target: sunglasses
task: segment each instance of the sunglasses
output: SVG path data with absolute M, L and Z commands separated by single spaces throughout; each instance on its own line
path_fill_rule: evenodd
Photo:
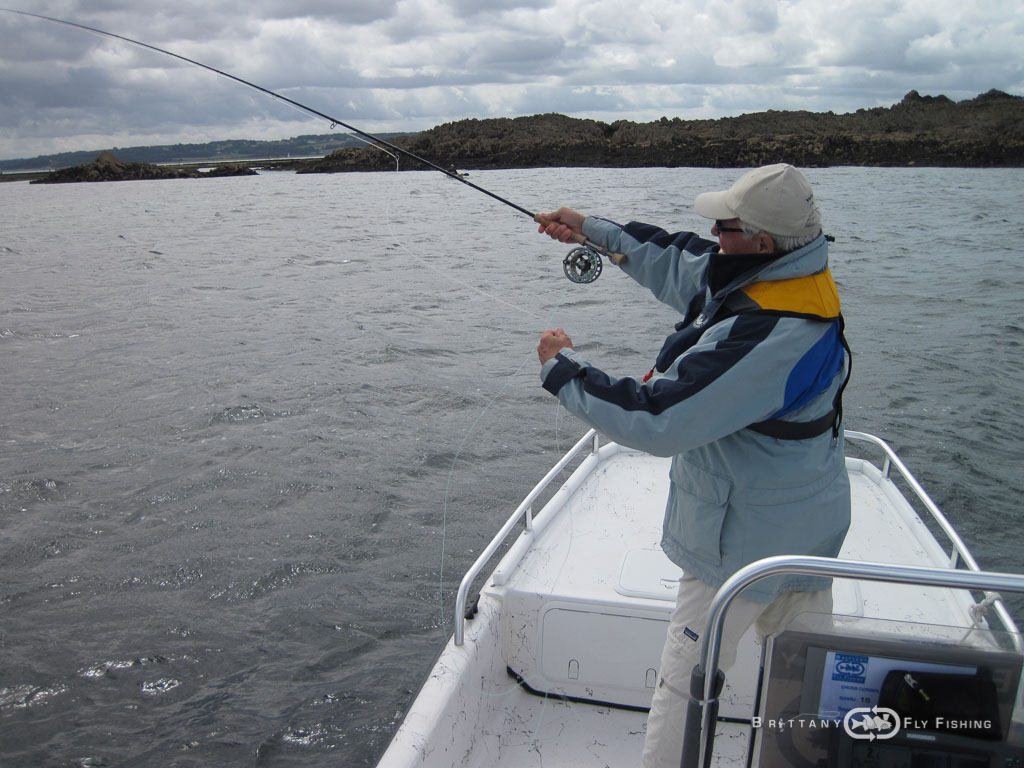
M 720 233 L 728 232 L 741 233 L 743 232 L 743 229 L 739 227 L 730 227 L 724 226 L 722 220 L 715 220 L 715 229 Z

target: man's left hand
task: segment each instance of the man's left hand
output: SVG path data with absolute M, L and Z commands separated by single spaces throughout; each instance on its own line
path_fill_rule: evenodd
M 542 365 L 552 358 L 556 356 L 559 351 L 564 348 L 573 348 L 572 340 L 564 331 L 561 327 L 556 329 L 544 331 L 537 348 L 538 356 Z

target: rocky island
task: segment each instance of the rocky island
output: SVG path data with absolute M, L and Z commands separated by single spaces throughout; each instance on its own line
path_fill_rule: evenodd
M 230 176 L 241 175 L 256 175 L 255 171 L 243 166 L 227 165 L 219 166 L 208 171 L 202 171 L 171 166 L 166 167 L 148 163 L 125 162 L 109 151 L 102 151 L 92 163 L 60 169 L 33 180 L 31 184 L 117 181 L 149 179 L 167 179 Z
M 609 123 L 550 114 L 519 118 L 473 119 L 444 124 L 416 135 L 396 138 L 393 143 L 444 168 L 475 169 L 550 167 L 749 167 L 781 161 L 804 167 L 844 165 L 871 166 L 1024 167 L 1024 98 L 992 90 L 973 99 L 955 102 L 944 96 L 922 96 L 916 91 L 909 92 L 898 104 L 843 114 L 775 110 L 712 120 L 661 119 L 650 123 L 619 121 Z M 296 169 L 301 173 L 395 169 L 395 160 L 380 150 L 369 147 L 339 149 L 321 160 L 307 161 Z M 422 165 L 403 157 L 400 168 L 413 169 Z

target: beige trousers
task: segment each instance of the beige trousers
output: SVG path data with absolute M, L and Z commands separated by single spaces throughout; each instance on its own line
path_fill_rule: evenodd
M 692 668 L 700 661 L 706 621 L 711 601 L 718 589 L 685 574 L 681 579 L 676 606 L 668 627 L 668 633 L 661 659 L 659 678 L 648 720 L 642 763 L 645 768 L 680 768 L 684 729 Z M 781 631 L 799 613 L 807 611 L 826 613 L 832 612 L 832 594 L 830 589 L 810 592 L 784 592 L 771 603 L 759 603 L 739 597 L 733 600 L 726 614 L 721 640 L 719 666 L 726 674 L 735 661 L 738 642 L 748 629 L 755 624 L 759 638 Z

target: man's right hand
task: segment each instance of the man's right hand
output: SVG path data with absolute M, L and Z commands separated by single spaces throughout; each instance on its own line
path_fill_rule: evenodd
M 581 235 L 586 216 L 566 207 L 563 207 L 554 212 L 540 215 L 544 221 L 540 223 L 538 233 L 546 234 L 550 237 L 563 243 L 578 242 L 574 236 Z

